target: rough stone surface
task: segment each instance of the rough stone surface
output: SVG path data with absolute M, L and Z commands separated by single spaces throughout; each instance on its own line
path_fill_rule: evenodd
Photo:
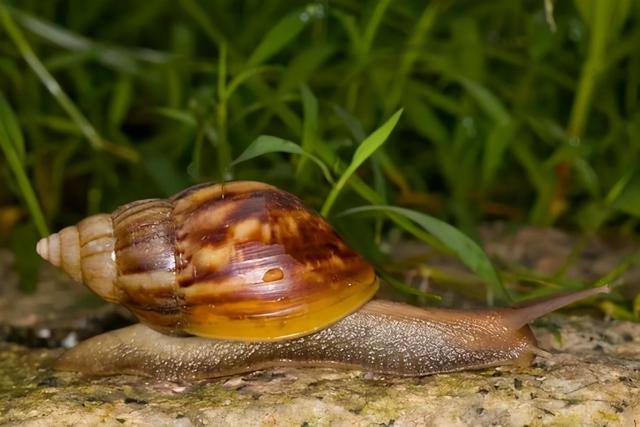
M 88 425 L 194 426 L 279 425 L 308 426 L 339 425 L 389 425 L 402 426 L 429 425 L 572 426 L 637 425 L 640 421 L 640 325 L 628 322 L 604 320 L 586 316 L 551 315 L 536 323 L 533 328 L 542 348 L 550 352 L 549 357 L 538 357 L 533 366 L 526 368 L 513 367 L 412 378 L 381 377 L 364 372 L 323 369 L 277 369 L 216 380 L 182 384 L 156 381 L 130 376 L 95 378 L 53 371 L 50 366 L 64 347 L 93 334 L 127 323 L 128 317 L 111 306 L 96 307 L 84 288 L 72 284 L 52 269 L 44 269 L 37 294 L 23 295 L 16 290 L 17 277 L 11 271 L 11 257 L 0 251 L 0 425 Z M 571 255 L 576 242 L 563 233 L 552 230 L 524 229 L 500 239 L 502 231 L 493 229 L 488 233 L 488 250 L 501 262 L 516 262 L 533 270 L 552 274 L 563 268 L 561 260 Z M 591 280 L 612 270 L 629 251 L 628 245 L 613 246 L 596 241 L 588 247 L 567 272 L 568 276 Z M 640 287 L 640 276 L 637 267 L 628 270 L 623 279 L 628 295 L 633 296 Z M 459 272 L 456 265 L 447 260 L 438 267 Z M 425 248 L 405 245 L 408 256 Z M 469 304 L 481 302 L 477 295 L 467 295 Z M 460 301 L 450 299 L 447 305 L 461 305 Z M 433 265 L 436 259 L 430 256 L 428 264 Z M 416 277 L 425 277 L 417 270 Z
M 536 328 L 541 347 L 553 352 L 549 358 L 538 358 L 531 368 L 506 368 L 409 378 L 379 377 L 355 371 L 344 372 L 325 369 L 278 369 L 218 380 L 186 384 L 159 382 L 128 376 L 101 378 L 84 378 L 78 375 L 51 371 L 50 364 L 60 350 L 34 350 L 7 343 L 0 345 L 0 424 L 51 425 L 230 425 L 310 425 L 501 425 L 506 426 L 631 425 L 640 420 L 640 325 L 617 321 L 600 321 L 584 316 L 571 317 L 556 315 L 545 319 L 545 326 Z M 549 331 L 551 325 L 560 327 L 560 337 Z

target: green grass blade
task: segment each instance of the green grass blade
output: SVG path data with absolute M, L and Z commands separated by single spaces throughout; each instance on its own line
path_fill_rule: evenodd
M 434 217 L 413 210 L 392 206 L 364 206 L 347 210 L 341 213 L 340 216 L 363 212 L 382 211 L 395 213 L 407 218 L 417 224 L 436 238 L 456 255 L 458 259 L 485 281 L 502 302 L 510 302 L 511 298 L 495 268 L 486 254 L 474 241 L 452 226 Z
M 27 63 L 56 100 L 72 119 L 83 133 L 93 148 L 99 150 L 104 150 L 122 158 L 132 161 L 137 161 L 138 157 L 137 152 L 127 147 L 111 144 L 104 140 L 97 131 L 70 99 L 59 84 L 46 68 L 36 55 L 20 30 L 15 24 L 6 7 L 0 2 L 0 19 L 5 29 Z
M 289 61 L 281 72 L 277 93 L 283 95 L 294 91 L 304 84 L 311 84 L 310 80 L 312 76 L 322 74 L 323 67 L 329 58 L 335 54 L 336 50 L 335 46 L 322 43 L 320 44 L 306 47 L 303 51 L 299 53 Z
M 225 37 L 219 30 L 217 25 L 211 21 L 208 13 L 198 4 L 196 0 L 180 0 L 180 4 L 185 11 L 203 30 L 207 35 L 211 41 L 218 45 L 225 42 Z
M 278 70 L 280 67 L 272 66 L 260 66 L 252 68 L 243 71 L 233 78 L 226 88 L 223 94 L 224 98 L 229 98 L 245 81 L 259 74 L 271 71 Z
M 307 85 L 301 85 L 301 95 L 303 106 L 303 113 L 304 117 L 302 135 L 302 148 L 305 152 L 310 153 L 314 152 L 318 136 L 318 103 L 316 98 Z M 296 178 L 305 182 L 308 176 L 307 171 L 308 158 L 303 157 L 298 164 L 296 170 Z
M 19 23 L 32 33 L 37 35 L 47 41 L 70 51 L 89 55 L 104 64 L 121 71 L 134 72 L 139 71 L 141 62 L 152 64 L 166 64 L 176 59 L 175 55 L 155 50 L 140 48 L 125 48 L 98 42 L 40 18 L 12 8 L 11 13 Z
M 272 27 L 252 53 L 248 61 L 248 66 L 255 66 L 264 62 L 278 52 L 288 44 L 314 19 L 321 18 L 324 14 L 324 8 L 319 4 L 310 4 L 304 9 L 295 11 L 287 15 Z
M 362 50 L 361 54 L 366 55 L 370 50 L 374 39 L 384 16 L 385 12 L 391 1 L 392 0 L 381 0 L 376 2 L 372 12 L 365 28 L 363 38 Z
M 0 93 L 0 136 L 10 142 L 21 164 L 24 164 L 25 158 L 26 157 L 24 139 L 18 123 L 18 121 L 11 108 L 2 93 Z
M 347 36 L 349 41 L 348 45 L 349 45 L 352 52 L 356 53 L 363 51 L 364 42 L 361 35 L 356 21 L 354 16 L 342 12 L 337 9 L 331 9 L 331 15 L 335 17 L 342 26 L 343 31 L 345 32 Z
M 482 185 L 485 190 L 489 188 L 493 183 L 496 175 L 503 162 L 505 151 L 513 141 L 517 131 L 517 124 L 511 120 L 504 125 L 496 124 L 490 132 L 487 139 L 485 146 L 482 167 Z
M 622 178 L 615 184 L 607 196 L 605 203 L 611 206 L 615 209 L 636 217 L 640 217 L 640 168 L 634 168 L 636 169 L 624 174 Z
M 448 249 L 437 240 L 407 219 L 399 215 L 392 213 L 387 213 L 387 216 L 401 228 L 432 247 L 440 253 L 449 253 Z M 385 203 L 384 199 L 372 188 L 359 177 L 356 175 L 349 180 L 348 184 L 353 190 L 357 194 L 363 199 L 371 204 L 377 205 Z M 334 165 L 335 171 L 345 171 L 346 165 L 328 145 L 323 141 L 317 140 L 317 153 L 319 157 L 324 163 Z
M 344 124 L 349 130 L 351 134 L 355 141 L 359 143 L 363 141 L 366 136 L 365 132 L 359 120 L 343 108 L 337 105 L 334 105 L 333 108 L 336 114 L 341 120 Z
M 592 106 L 592 98 L 595 92 L 596 86 L 603 74 L 610 51 L 610 46 L 616 39 L 620 29 L 627 17 L 630 10 L 631 0 L 622 0 L 610 2 L 605 2 L 594 0 L 574 0 L 575 3 L 590 31 L 588 55 L 582 66 L 580 78 L 574 99 L 567 127 L 567 132 L 570 137 L 579 137 L 583 135 Z
M 391 275 L 387 273 L 382 271 L 378 271 L 379 276 L 387 283 L 392 287 L 397 290 L 403 294 L 411 295 L 430 300 L 437 301 L 441 301 L 442 297 L 434 293 L 429 292 L 420 290 L 413 287 Z
M 391 132 L 395 127 L 403 111 L 401 108 L 388 120 L 379 128 L 370 135 L 359 145 L 354 154 L 351 162 L 347 167 L 338 181 L 333 187 L 326 200 L 321 210 L 321 214 L 326 217 L 329 213 L 339 194 L 349 179 L 364 162 L 369 157 L 386 141 Z
M 413 30 L 407 43 L 398 67 L 395 72 L 395 76 L 385 102 L 386 107 L 385 111 L 390 111 L 398 106 L 403 96 L 413 69 L 414 65 L 417 61 L 425 43 L 428 35 L 436 22 L 439 11 L 442 3 L 432 2 L 425 7 Z
M 463 77 L 459 77 L 458 80 L 462 86 L 466 89 L 467 93 L 471 96 L 485 113 L 500 125 L 507 125 L 511 119 L 511 116 L 504 105 L 489 89 L 475 81 Z
M 192 114 L 183 110 L 171 108 L 164 108 L 161 107 L 150 110 L 151 113 L 159 115 L 176 121 L 186 125 L 193 128 L 197 127 L 197 122 Z
M 120 76 L 114 88 L 113 94 L 109 108 L 108 116 L 109 124 L 115 128 L 119 128 L 122 124 L 132 104 L 133 92 L 131 77 L 127 73 Z
M 49 235 L 49 231 L 40 206 L 23 165 L 15 148 L 18 143 L 9 139 L 15 131 L 19 134 L 18 139 L 22 140 L 22 135 L 15 121 L 15 117 L 9 105 L 6 101 L 2 93 L 0 93 L 0 104 L 2 107 L 0 110 L 0 130 L 12 128 L 12 133 L 4 132 L 0 132 L 0 148 L 4 154 L 10 169 L 13 173 L 22 197 L 26 204 L 32 219 L 42 237 Z
M 228 115 L 226 90 L 227 84 L 227 43 L 223 42 L 219 46 L 217 82 L 218 90 L 218 99 L 216 115 L 218 136 L 216 146 L 217 151 L 218 169 L 222 178 L 226 180 L 232 177 L 231 165 L 230 164 L 232 157 L 231 148 L 227 136 L 228 127 L 227 118 Z
M 275 137 L 266 135 L 261 135 L 249 145 L 243 153 L 230 164 L 230 168 L 240 163 L 269 153 L 282 152 L 304 156 L 308 158 L 316 164 L 321 170 L 328 182 L 333 183 L 333 179 L 327 166 L 317 157 L 305 151 L 298 145 L 290 141 Z

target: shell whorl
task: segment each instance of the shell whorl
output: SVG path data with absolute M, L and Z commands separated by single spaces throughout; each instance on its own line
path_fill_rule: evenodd
M 119 291 L 114 285 L 117 275 L 114 250 L 115 242 L 112 223 L 110 216 L 105 214 L 89 216 L 74 226 L 67 227 L 39 241 L 36 248 L 37 253 L 43 258 L 64 271 L 76 281 L 84 283 L 97 294 L 109 302 L 120 302 Z
M 168 199 L 151 199 L 134 202 L 120 207 L 110 215 L 91 217 L 77 225 L 81 235 L 92 217 L 110 230 L 107 234 L 92 233 L 101 243 L 102 255 L 112 258 L 109 263 L 111 288 L 106 299 L 119 302 L 132 311 L 141 321 L 165 333 L 186 333 L 214 338 L 245 340 L 276 340 L 300 336 L 322 329 L 358 309 L 375 294 L 378 284 L 373 268 L 346 245 L 323 218 L 305 208 L 297 197 L 269 185 L 256 182 L 234 182 L 217 185 L 203 185 L 190 188 Z M 75 228 L 69 227 L 38 245 L 38 252 L 55 265 L 58 245 L 51 243 L 68 239 Z M 97 274 L 85 272 L 85 260 L 68 267 L 59 263 L 75 280 L 81 280 L 102 295 L 90 281 Z M 74 241 L 86 242 L 80 235 Z M 86 253 L 81 248 L 80 259 Z M 104 243 L 108 237 L 110 246 Z

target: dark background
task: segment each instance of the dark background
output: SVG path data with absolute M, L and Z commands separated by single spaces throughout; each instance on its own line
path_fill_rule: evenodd
M 13 247 L 27 289 L 34 285 L 37 259 L 32 249 L 37 236 L 135 199 L 167 196 L 193 183 L 226 179 L 256 179 L 272 183 L 302 196 L 309 205 L 319 209 L 332 187 L 313 163 L 297 155 L 272 153 L 228 167 L 259 135 L 271 135 L 292 141 L 323 161 L 337 178 L 349 162 L 358 144 L 400 108 L 405 109 L 388 142 L 357 171 L 358 178 L 386 204 L 408 207 L 446 220 L 476 239 L 479 225 L 490 221 L 560 227 L 584 235 L 606 231 L 632 238 L 637 234 L 640 214 L 640 3 L 629 0 L 505 1 L 240 1 L 167 0 L 116 2 L 109 0 L 0 1 L 0 149 L 0 244 Z M 383 261 L 377 245 L 400 231 L 395 222 L 368 216 L 329 218 L 370 260 Z M 373 202 L 351 184 L 345 187 L 331 213 Z

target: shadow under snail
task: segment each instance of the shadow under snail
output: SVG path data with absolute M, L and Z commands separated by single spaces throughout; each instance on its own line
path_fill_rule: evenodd
M 94 374 L 134 374 L 172 380 L 184 380 L 225 376 L 278 366 L 323 366 L 356 369 L 401 376 L 416 376 L 509 364 L 528 365 L 539 351 L 528 324 L 531 320 L 576 300 L 607 291 L 605 286 L 541 300 L 521 307 L 474 310 L 425 309 L 388 301 L 372 299 L 379 285 L 374 269 L 361 257 L 348 247 L 322 217 L 306 208 L 296 196 L 260 182 L 233 182 L 215 185 L 208 184 L 192 187 L 170 198 L 135 201 L 117 209 L 111 214 L 93 215 L 38 242 L 37 253 L 106 300 L 127 307 L 142 323 L 88 339 L 62 355 L 55 366 L 59 369 Z

